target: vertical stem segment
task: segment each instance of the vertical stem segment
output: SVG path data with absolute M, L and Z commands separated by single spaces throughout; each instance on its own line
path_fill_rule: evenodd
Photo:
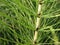
M 40 19 L 41 11 L 42 4 L 40 0 L 39 1 L 38 7 L 38 11 L 37 14 L 38 12 L 37 16 L 36 27 L 36 29 L 34 33 L 33 45 L 36 45 L 36 41 L 38 36 L 38 31 L 40 23 Z

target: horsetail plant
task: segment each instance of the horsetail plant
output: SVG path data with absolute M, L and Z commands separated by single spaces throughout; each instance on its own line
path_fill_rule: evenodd
M 60 45 L 60 4 L 59 0 L 0 0 L 0 45 Z M 37 15 L 36 13 L 37 11 Z

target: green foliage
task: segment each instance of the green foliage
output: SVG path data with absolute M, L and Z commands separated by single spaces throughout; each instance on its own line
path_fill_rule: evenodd
M 0 0 L 0 45 L 32 45 L 33 41 L 34 32 L 35 28 L 35 24 L 37 15 L 38 3 L 40 1 L 36 0 Z M 55 44 L 55 45 L 59 44 L 60 40 L 60 35 L 59 37 L 60 33 L 60 2 L 57 0 L 43 0 L 44 2 L 42 6 L 42 13 L 40 22 L 41 24 L 40 25 L 38 37 L 37 44 L 46 45 L 50 44 L 51 45 Z

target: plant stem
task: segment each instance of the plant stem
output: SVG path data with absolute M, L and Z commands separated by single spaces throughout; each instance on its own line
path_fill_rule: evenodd
M 52 27 L 50 27 L 51 32 L 54 40 L 54 45 L 60 45 L 58 44 L 59 40 L 58 42 L 58 38 L 56 34 L 56 33 Z
M 35 29 L 34 36 L 33 45 L 36 45 L 36 41 L 38 36 L 38 31 L 40 23 L 40 19 L 41 11 L 42 4 L 40 0 L 39 1 L 38 8 L 38 10 L 37 14 L 38 12 L 37 16 L 36 27 L 36 31 Z

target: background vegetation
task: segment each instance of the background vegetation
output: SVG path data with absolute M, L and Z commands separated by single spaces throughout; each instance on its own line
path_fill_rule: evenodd
M 0 45 L 32 45 L 33 41 L 34 32 L 35 28 L 35 24 L 37 15 L 38 3 L 40 1 L 36 0 L 0 0 Z M 40 27 L 38 31 L 39 31 L 37 42 L 37 45 L 60 45 L 60 0 L 43 0 L 44 2 L 42 6 L 42 12 L 40 13 L 42 13 L 41 17 L 41 21 L 40 19 L 41 23 L 40 25 L 41 29 Z

